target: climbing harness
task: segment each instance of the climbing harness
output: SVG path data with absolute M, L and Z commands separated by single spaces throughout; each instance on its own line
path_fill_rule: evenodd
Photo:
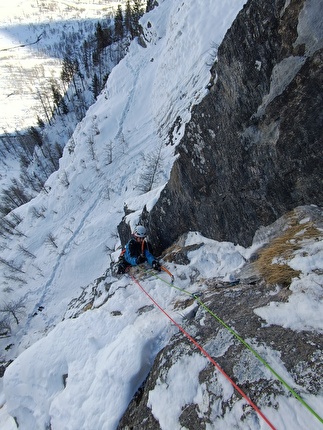
M 191 336 L 186 332 L 184 328 L 179 324 L 158 304 L 149 294 L 143 287 L 139 281 L 134 277 L 134 275 L 129 272 L 130 277 L 149 298 L 160 311 L 168 318 L 205 356 L 218 370 L 232 385 L 238 392 L 249 404 L 268 425 L 272 430 L 277 430 L 268 419 L 261 411 L 243 391 L 215 361 L 199 343 Z
M 294 397 L 314 416 L 323 424 L 323 418 L 316 412 L 313 409 L 303 398 L 299 396 L 296 392 L 266 361 L 265 359 L 261 357 L 259 353 L 249 344 L 235 331 L 229 326 L 217 315 L 208 308 L 203 301 L 199 298 L 199 294 L 191 293 L 184 289 L 178 287 L 159 276 L 154 272 L 143 268 L 141 269 L 151 274 L 172 288 L 174 288 L 194 298 L 199 304 L 202 307 L 234 336 L 247 348 L 251 351 L 260 362 L 275 376 Z

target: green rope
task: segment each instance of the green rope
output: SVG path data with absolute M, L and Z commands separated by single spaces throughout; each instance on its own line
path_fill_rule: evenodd
M 323 424 L 323 418 L 319 415 L 307 404 L 305 400 L 301 398 L 289 384 L 268 364 L 251 345 L 250 345 L 236 332 L 229 326 L 218 316 L 213 312 L 203 303 L 199 297 L 191 293 L 184 289 L 180 288 L 173 284 L 158 276 L 156 272 L 142 268 L 146 272 L 152 274 L 157 278 L 169 286 L 190 296 L 195 298 L 195 299 L 204 309 L 233 335 L 255 355 L 258 359 L 287 389 L 300 403 L 304 406 Z

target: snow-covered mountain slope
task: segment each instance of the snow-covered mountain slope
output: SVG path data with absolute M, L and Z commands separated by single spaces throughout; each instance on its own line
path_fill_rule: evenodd
M 111 261 L 111 254 L 119 245 L 116 227 L 123 217 L 125 204 L 132 212 L 127 219 L 132 228 L 138 221 L 140 213 L 144 206 L 149 210 L 153 205 L 166 182 L 173 162 L 175 146 L 169 144 L 170 140 L 176 143 L 182 136 L 185 124 L 190 119 L 190 108 L 204 97 L 209 79 L 209 64 L 216 54 L 215 47 L 221 40 L 245 1 L 235 1 L 223 0 L 215 5 L 211 0 L 195 1 L 191 0 L 179 1 L 164 0 L 142 19 L 146 48 L 133 41 L 128 54 L 112 72 L 105 89 L 79 125 L 66 148 L 58 171 L 52 175 L 46 184 L 46 190 L 29 203 L 15 211 L 15 220 L 22 219 L 16 227 L 17 234 L 9 240 L 2 240 L 1 284 L 1 302 L 18 302 L 24 306 L 24 313 L 19 318 L 19 325 L 12 324 L 11 347 L 4 350 L 3 360 L 14 359 L 49 332 L 61 321 L 71 300 L 79 296 L 84 288 L 105 272 Z M 157 177 L 152 190 L 146 193 L 142 191 L 143 174 L 149 167 L 147 155 L 160 154 L 163 161 L 161 174 Z M 169 135 L 175 120 L 181 125 Z M 8 339 L 0 341 L 4 349 L 8 345 Z
M 112 258 L 119 254 L 117 228 L 127 206 L 127 221 L 133 227 L 138 221 L 143 207 L 152 208 L 167 180 L 174 158 L 175 145 L 181 138 L 192 107 L 204 97 L 209 79 L 209 64 L 215 53 L 214 47 L 220 40 L 244 2 L 239 2 L 233 11 L 232 2 L 190 1 L 164 0 L 158 7 L 143 18 L 146 48 L 134 42 L 124 60 L 114 69 L 102 94 L 79 125 L 66 148 L 58 170 L 47 182 L 47 191 L 16 211 L 17 233 L 10 241 L 2 241 L 2 299 L 25 305 L 18 312 L 19 325 L 12 321 L 12 337 L 1 340 L 4 361 L 15 360 L 5 371 L 0 413 L 0 427 L 6 430 L 22 429 L 115 429 L 133 396 L 150 371 L 147 398 L 141 423 L 154 422 L 156 429 L 198 428 L 190 423 L 193 419 L 206 429 L 221 428 L 267 429 L 266 424 L 210 365 L 204 357 L 183 341 L 176 328 L 157 307 L 156 302 L 174 320 L 185 325 L 213 357 L 228 363 L 227 353 L 238 347 L 231 333 L 215 324 L 189 293 L 200 292 L 204 303 L 216 310 L 236 329 L 243 331 L 246 339 L 302 397 L 319 414 L 322 401 L 320 376 L 322 320 L 322 224 L 317 224 L 307 237 L 303 232 L 313 227 L 308 212 L 299 211 L 297 234 L 289 243 L 303 243 L 290 254 L 288 263 L 297 275 L 288 289 L 245 282 L 235 286 L 234 275 L 243 273 L 245 261 L 259 245 L 287 228 L 285 220 L 260 232 L 254 248 L 248 249 L 229 243 L 218 243 L 191 231 L 174 247 L 172 259 L 165 263 L 175 276 L 175 283 L 171 286 L 167 273 L 147 277 L 138 272 L 134 275 L 156 303 L 152 301 L 128 275 L 116 279 L 108 270 Z M 293 397 L 247 350 L 229 365 L 234 380 L 249 390 L 265 415 L 278 429 L 321 429 L 321 422 Z M 149 154 L 161 156 L 162 168 L 149 192 L 144 192 L 145 173 L 149 170 Z M 289 354 L 297 355 L 298 350 L 312 353 L 292 363 Z M 289 343 L 297 337 L 296 345 L 279 344 L 282 333 Z M 285 265 L 286 257 L 277 256 L 273 261 Z M 245 309 L 239 307 L 239 300 L 245 300 Z M 264 341 L 264 332 L 273 335 Z M 205 329 L 209 329 L 209 337 L 203 337 Z M 249 313 L 243 320 L 243 310 Z
M 124 5 L 124 0 L 116 2 L 100 0 L 96 2 L 87 2 L 79 0 L 69 2 L 59 1 L 53 2 L 45 0 L 41 2 L 13 0 L 9 3 L 0 2 L 0 102 L 2 108 L 0 114 L 0 129 L 12 132 L 34 126 L 37 113 L 42 110 L 41 105 L 35 96 L 36 88 L 41 90 L 48 86 L 50 80 L 60 76 L 62 61 L 66 52 L 62 52 L 66 39 L 78 33 L 86 39 L 89 34 L 93 34 L 98 21 L 110 17 L 120 3 Z
M 85 118 L 78 126 L 61 159 L 60 169 L 50 177 L 46 185 L 47 191 L 15 212 L 22 220 L 16 228 L 23 233 L 4 245 L 3 258 L 18 270 L 4 266 L 2 273 L 4 286 L 8 287 L 3 300 L 10 298 L 12 289 L 16 299 L 26 296 L 26 315 L 20 331 L 23 341 L 17 352 L 22 351 L 31 341 L 27 332 L 36 330 L 31 316 L 46 303 L 47 311 L 42 314 L 43 325 L 36 326 L 40 336 L 60 319 L 70 299 L 106 269 L 111 261 L 106 249 L 114 250 L 116 245 L 116 227 L 122 218 L 124 204 L 134 211 L 129 218 L 132 228 L 138 221 L 139 214 L 145 204 L 150 210 L 167 179 L 173 160 L 174 146 L 169 145 L 168 131 L 177 117 L 181 116 L 183 124 L 188 121 L 192 104 L 197 103 L 205 94 L 209 76 L 207 63 L 212 52 L 212 43 L 221 39 L 243 2 L 237 2 L 234 9 L 230 2 L 222 1 L 218 8 L 212 7 L 211 1 L 200 6 L 200 15 L 196 17 L 197 4 L 189 1 L 182 3 L 164 1 L 143 19 L 146 36 L 150 41 L 144 49 L 135 41 L 131 46 L 128 55 L 112 72 L 105 89 L 94 106 L 90 108 Z M 145 194 L 140 191 L 141 177 L 146 168 L 144 155 L 157 153 L 160 149 L 164 161 L 163 172 L 155 189 Z M 9 272 L 15 271 L 17 280 L 8 279 Z M 214 24 L 219 22 L 219 33 L 213 31 Z M 184 124 L 177 132 L 178 140 L 183 132 Z M 50 302 L 55 297 L 55 305 L 51 307 Z
M 299 230 L 293 241 L 303 241 L 303 247 L 290 256 L 290 268 L 301 268 L 300 277 L 293 280 L 289 290 L 257 282 L 255 274 L 245 267 L 245 260 L 264 243 L 285 233 L 288 228 L 288 217 L 259 232 L 253 248 L 247 249 L 228 243 L 219 243 L 192 232 L 184 236 L 165 257 L 167 267 L 176 277 L 172 285 L 168 273 L 161 272 L 156 276 L 148 269 L 148 274 L 137 268 L 117 280 L 108 272 L 89 285 L 71 305 L 64 321 L 19 356 L 7 370 L 4 377 L 6 401 L 0 419 L 6 430 L 16 429 L 15 424 L 5 413 L 7 408 L 23 429 L 45 428 L 60 429 L 127 429 L 130 423 L 135 428 L 162 430 L 186 428 L 190 429 L 203 428 L 210 430 L 220 428 L 253 429 L 276 428 L 290 430 L 309 428 L 320 430 L 321 424 L 314 413 L 320 414 L 322 396 L 315 394 L 316 386 L 320 385 L 321 362 L 320 339 L 323 312 L 321 296 L 322 260 L 322 237 L 302 240 Z M 230 377 L 250 394 L 263 416 L 258 415 L 235 391 L 225 376 L 212 366 L 206 356 L 183 336 L 173 322 L 180 325 L 221 365 L 231 369 Z M 314 225 L 322 225 L 322 212 L 317 208 L 298 210 L 299 220 L 304 232 L 314 218 Z M 241 353 L 233 331 L 243 337 L 253 350 L 244 347 Z M 278 381 L 277 376 L 301 396 L 302 404 Z M 135 393 L 132 407 L 119 426 L 119 421 Z M 136 392 L 149 374 L 146 387 Z M 205 311 L 212 308 L 214 319 Z M 265 366 L 255 354 L 270 364 Z M 218 315 L 226 322 L 219 325 Z M 298 356 L 290 360 L 293 350 Z

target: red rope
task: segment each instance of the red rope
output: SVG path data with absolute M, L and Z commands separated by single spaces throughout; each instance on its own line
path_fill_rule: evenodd
M 179 329 L 208 359 L 218 370 L 232 385 L 238 392 L 264 420 L 272 430 L 276 430 L 276 429 L 261 411 L 252 401 L 242 390 L 225 372 L 215 361 L 204 349 L 199 343 L 186 332 L 184 328 L 179 325 L 148 293 L 142 286 L 136 278 L 130 273 L 131 278 L 150 299 Z

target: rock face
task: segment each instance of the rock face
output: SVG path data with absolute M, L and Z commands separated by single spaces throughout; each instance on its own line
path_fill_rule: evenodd
M 169 181 L 151 212 L 143 211 L 142 221 L 149 229 L 151 242 L 160 253 L 175 242 L 180 236 L 190 230 L 198 230 L 205 236 L 221 241 L 229 241 L 249 246 L 259 227 L 269 225 L 297 206 L 311 204 L 322 206 L 323 198 L 322 152 L 323 146 L 323 32 L 321 0 L 250 0 L 244 7 L 227 33 L 218 51 L 218 59 L 211 69 L 212 76 L 208 94 L 200 104 L 194 108 L 183 138 L 177 149 L 179 156 L 173 167 Z M 315 395 L 322 391 L 322 334 L 308 331 L 298 332 L 278 326 L 266 326 L 254 310 L 273 302 L 286 302 L 291 292 L 287 289 L 268 285 L 246 266 L 244 279 L 237 285 L 224 285 L 217 279 L 209 279 L 202 299 L 209 309 L 227 322 L 245 339 L 250 339 L 258 345 L 269 345 L 274 351 L 279 351 L 282 362 L 299 387 Z M 200 306 L 186 322 L 185 329 L 202 343 L 225 371 L 235 379 L 243 376 L 241 388 L 263 407 L 279 407 L 274 397 L 291 395 L 276 379 L 263 372 L 252 376 L 253 358 L 234 337 L 226 339 L 222 327 Z M 165 383 L 177 361 L 195 352 L 180 332 L 158 355 L 146 381 L 133 399 L 119 424 L 118 429 L 161 429 L 149 406 L 149 394 L 158 384 Z M 210 406 L 204 410 L 195 402 L 184 406 L 179 422 L 185 429 L 210 429 L 212 405 L 217 405 L 220 417 L 228 413 L 237 399 L 233 396 L 226 402 L 211 365 L 199 373 L 199 383 L 204 386 L 203 403 Z M 245 410 L 246 428 L 251 411 Z M 224 344 L 230 344 L 224 352 L 218 349 Z M 187 256 L 181 255 L 181 264 L 186 264 Z M 128 234 L 126 227 L 122 225 L 124 236 Z M 188 301 L 183 307 L 193 304 Z
M 208 237 L 221 241 L 225 240 L 249 246 L 258 227 L 269 224 L 288 211 L 299 205 L 310 204 L 322 205 L 323 190 L 322 171 L 323 125 L 323 27 L 321 18 L 322 7 L 319 0 L 250 0 L 244 7 L 227 33 L 218 51 L 218 60 L 211 69 L 212 76 L 209 93 L 200 104 L 193 109 L 191 120 L 186 127 L 185 134 L 177 149 L 180 156 L 174 164 L 169 182 L 161 194 L 160 199 L 150 213 L 143 213 L 143 221 L 149 228 L 151 240 L 160 252 L 169 246 L 182 234 L 190 230 L 196 230 Z
M 276 377 L 284 367 L 293 380 L 292 387 L 296 387 L 301 396 L 306 393 L 319 396 L 323 388 L 323 357 L 322 330 L 296 330 L 284 325 L 268 324 L 259 315 L 257 309 L 269 306 L 275 303 L 277 307 L 289 301 L 295 290 L 277 285 L 269 285 L 256 269 L 256 255 L 239 271 L 240 282 L 228 282 L 215 278 L 202 279 L 197 276 L 194 285 L 200 294 L 196 300 L 190 296 L 178 296 L 174 309 L 185 314 L 182 325 L 187 333 L 198 341 L 225 373 L 263 410 L 267 408 L 280 411 L 281 417 L 288 408 L 282 399 L 291 397 L 291 391 Z M 196 395 L 195 400 L 186 402 L 176 397 L 172 398 L 173 388 L 172 384 L 185 383 L 176 375 L 177 363 L 186 363 L 188 380 L 193 364 L 187 364 L 194 354 L 201 354 L 197 347 L 179 330 L 158 354 L 146 380 L 133 398 L 118 425 L 118 430 L 160 429 L 169 427 L 156 419 L 156 415 L 163 420 L 160 411 L 153 411 L 150 399 L 151 393 L 162 387 L 172 403 L 178 404 L 179 416 L 178 428 L 193 430 L 229 428 L 220 420 L 236 410 L 239 394 L 234 391 L 229 395 L 219 373 L 210 362 L 198 373 L 198 382 L 204 396 Z M 312 237 L 313 244 L 322 241 L 323 209 L 316 207 L 308 206 L 298 208 L 285 215 L 266 228 L 260 229 L 261 242 L 270 245 L 272 241 L 285 234 L 286 230 L 296 223 L 304 228 L 306 219 L 317 231 Z M 232 420 L 230 428 L 243 429 L 248 428 L 257 429 L 264 428 L 262 423 L 251 408 L 245 407 L 237 421 Z M 164 259 L 186 265 L 191 263 L 189 259 L 192 248 L 180 246 L 186 241 L 181 238 L 166 254 Z M 265 361 L 269 358 L 273 371 L 268 370 L 251 349 L 258 352 Z M 296 419 L 287 424 L 284 428 L 304 428 Z M 307 428 L 319 428 L 321 423 L 314 421 Z M 304 296 L 311 294 L 304 283 L 302 287 Z M 296 233 L 294 239 L 287 241 L 295 243 L 300 233 Z M 162 413 L 167 417 L 167 407 Z M 276 259 L 280 259 L 280 255 L 276 254 Z M 252 348 L 247 348 L 246 343 Z
M 271 301 L 284 301 L 288 295 L 284 289 L 279 292 L 273 288 L 269 288 L 263 283 L 246 281 L 236 286 L 227 286 L 223 292 L 224 285 L 216 281 L 209 283 L 209 291 L 203 296 L 202 300 L 209 309 L 235 329 L 244 340 L 256 337 L 257 345 L 268 344 L 275 350 L 281 351 L 281 359 L 289 373 L 293 375 L 297 384 L 312 394 L 317 394 L 322 388 L 322 351 L 317 350 L 321 343 L 321 335 L 308 332 L 296 332 L 276 326 L 262 327 L 262 320 L 254 313 L 254 309 L 260 306 L 265 306 Z M 255 372 L 257 359 L 237 340 L 225 332 L 223 328 L 204 309 L 199 308 L 194 318 L 186 323 L 185 330 L 199 340 L 200 344 L 210 352 L 219 366 L 235 380 L 244 374 L 244 383 L 239 384 L 240 388 L 262 407 L 277 407 L 275 397 L 281 395 L 288 396 L 288 392 L 274 377 L 270 378 L 266 372 Z M 167 381 L 172 373 L 172 368 L 177 362 L 197 352 L 182 333 L 178 333 L 156 358 L 152 369 L 147 379 L 130 404 L 119 424 L 118 430 L 143 429 L 151 429 L 158 430 L 162 428 L 155 418 L 149 406 L 149 394 L 163 381 Z M 234 394 L 229 402 L 216 384 L 220 384 L 215 368 L 210 364 L 199 374 L 199 382 L 204 388 L 204 402 L 209 406 L 203 412 L 203 405 L 197 403 L 187 404 L 178 420 L 184 429 L 205 429 L 212 424 L 212 420 L 228 414 L 240 396 Z M 217 403 L 219 417 L 211 416 L 210 412 Z M 228 347 L 223 357 L 221 349 L 225 343 Z M 250 428 L 242 423 L 237 428 Z M 248 410 L 246 417 L 255 412 Z M 216 426 L 208 428 L 222 428 Z

